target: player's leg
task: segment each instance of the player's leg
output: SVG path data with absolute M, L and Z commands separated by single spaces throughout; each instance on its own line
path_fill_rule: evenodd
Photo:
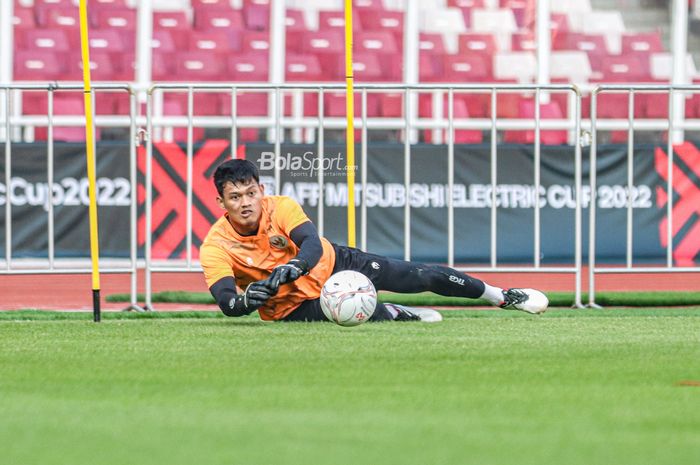
M 473 298 L 482 298 L 494 305 L 526 311 L 530 313 L 540 313 L 546 309 L 549 300 L 541 292 L 530 289 L 511 289 L 505 290 L 490 285 L 479 279 L 445 266 L 423 264 L 393 259 L 374 254 L 366 253 L 356 249 L 336 245 L 336 271 L 343 269 L 351 269 L 365 274 L 374 284 L 377 289 L 403 293 L 413 293 L 429 291 L 446 296 Z

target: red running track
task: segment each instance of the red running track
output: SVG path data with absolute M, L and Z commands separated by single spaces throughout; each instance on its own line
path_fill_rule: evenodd
M 0 310 L 36 309 L 57 310 L 92 310 L 91 276 L 87 274 L 75 275 L 45 275 L 5 275 L 0 278 Z M 596 276 L 596 291 L 700 291 L 700 273 L 637 273 L 635 274 L 600 274 Z M 478 277 L 494 285 L 504 287 L 532 287 L 547 291 L 574 292 L 574 278 L 572 274 L 532 273 L 474 273 Z M 152 278 L 153 291 L 190 291 L 207 292 L 203 276 L 198 273 L 153 273 Z M 101 305 L 103 310 L 123 310 L 127 305 L 123 303 L 113 303 L 105 302 L 105 297 L 112 294 L 129 292 L 130 276 L 125 274 L 102 274 L 101 279 Z M 173 304 L 155 303 L 155 310 L 216 310 L 215 305 Z M 143 277 L 141 272 L 138 277 L 138 292 L 143 292 Z M 583 292 L 588 291 L 587 272 L 584 272 Z

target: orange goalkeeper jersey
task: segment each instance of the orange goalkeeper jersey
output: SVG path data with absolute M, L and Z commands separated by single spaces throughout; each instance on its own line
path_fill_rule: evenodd
M 221 217 L 211 228 L 200 249 L 200 260 L 208 288 L 224 277 L 233 276 L 240 293 L 252 282 L 265 279 L 269 276 L 273 268 L 286 263 L 297 255 L 299 249 L 290 238 L 290 232 L 296 227 L 310 220 L 296 201 L 287 196 L 265 196 L 262 200 L 262 213 L 257 235 L 242 236 L 236 232 L 229 222 L 227 214 Z M 318 298 L 323 285 L 331 274 L 335 263 L 335 251 L 328 240 L 321 238 L 323 253 L 318 263 L 311 269 L 309 274 L 287 284 L 280 286 L 278 293 L 259 309 L 260 317 L 264 320 L 278 320 L 284 318 L 306 300 Z

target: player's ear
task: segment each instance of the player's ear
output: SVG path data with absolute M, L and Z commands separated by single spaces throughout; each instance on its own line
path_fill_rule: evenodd
M 264 195 L 264 184 L 259 184 L 260 192 L 260 193 Z
M 225 210 L 225 207 L 223 199 L 221 196 L 217 196 L 216 199 L 218 204 L 220 208 Z

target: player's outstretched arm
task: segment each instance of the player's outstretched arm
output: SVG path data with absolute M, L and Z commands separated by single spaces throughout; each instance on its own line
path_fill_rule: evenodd
M 323 250 L 320 238 L 314 225 L 311 221 L 307 221 L 294 228 L 290 233 L 290 237 L 300 250 L 295 258 L 286 263 L 275 268 L 267 280 L 268 286 L 276 293 L 279 286 L 291 282 L 308 273 L 318 262 L 322 256 Z
M 248 286 L 243 294 L 237 294 L 235 286 L 235 282 L 233 277 L 224 277 L 210 287 L 210 292 L 215 299 L 219 307 L 225 315 L 234 317 L 248 315 L 262 306 L 273 294 L 263 281 L 253 282 Z

